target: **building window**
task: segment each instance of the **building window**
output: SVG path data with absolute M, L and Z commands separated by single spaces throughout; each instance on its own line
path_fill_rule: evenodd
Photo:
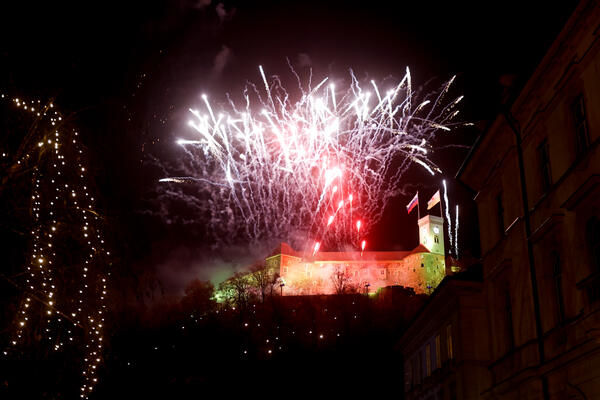
M 425 352 L 426 356 L 426 376 L 430 376 L 431 374 L 431 346 L 429 342 L 426 346 Z
M 411 391 L 412 387 L 412 380 L 413 382 L 412 373 L 411 362 L 407 362 L 409 363 L 406 363 L 405 385 L 405 392 Z
M 380 271 L 380 275 L 385 277 L 386 273 L 385 269 L 381 269 Z
M 414 388 L 417 383 L 417 373 L 416 362 L 415 358 L 412 358 L 411 361 L 411 389 Z
M 286 275 L 288 272 L 288 267 L 284 267 L 283 271 Z
M 562 272 L 560 256 L 557 251 L 553 251 L 550 256 L 553 277 L 556 300 L 558 322 L 561 324 L 564 322 L 565 318 L 564 303 L 562 287 Z
M 586 224 L 586 239 L 591 257 L 591 264 L 593 273 L 600 273 L 600 218 L 596 217 L 592 217 Z
M 437 243 L 435 244 L 439 243 L 439 238 L 436 234 L 434 237 L 434 243 Z
M 453 382 L 449 383 L 448 388 L 449 395 L 448 396 L 449 400 L 455 400 L 458 398 L 457 395 L 457 390 L 456 383 L 455 381 L 451 381 Z
M 452 330 L 452 326 L 451 324 L 446 327 L 446 338 L 447 352 L 447 356 L 448 360 L 452 359 L 453 357 L 453 345 Z
M 572 112 L 574 123 L 576 138 L 577 149 L 577 153 L 580 154 L 585 151 L 589 144 L 589 138 L 585 104 L 583 94 L 580 94 L 575 100 L 572 105 Z
M 506 336 L 508 340 L 508 350 L 514 349 L 515 343 L 514 335 L 513 318 L 512 303 L 510 293 L 510 289 L 507 283 L 504 289 L 503 297 L 504 297 L 504 311 L 505 322 Z
M 499 192 L 496 197 L 497 222 L 500 235 L 500 237 L 504 236 L 505 232 L 504 225 L 504 214 L 503 197 L 503 193 Z
M 439 333 L 435 338 L 435 351 L 436 369 L 441 367 L 441 339 Z
M 417 383 L 420 384 L 422 380 L 423 371 L 422 366 L 422 354 L 421 349 L 418 353 L 417 362 L 417 368 L 418 373 L 417 378 Z
M 549 190 L 552 183 L 552 178 L 550 164 L 549 151 L 549 147 L 547 139 L 544 139 L 537 148 L 539 167 L 541 176 L 541 180 L 542 190 L 544 194 Z

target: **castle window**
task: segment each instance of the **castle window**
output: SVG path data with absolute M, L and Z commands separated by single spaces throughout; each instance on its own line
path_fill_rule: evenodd
M 576 139 L 577 150 L 577 154 L 583 153 L 587 148 L 589 144 L 588 124 L 587 123 L 585 101 L 582 93 L 575 100 L 572 105 L 572 113 L 575 131 Z
M 552 178 L 550 164 L 549 151 L 549 147 L 547 139 L 544 139 L 537 148 L 539 167 L 541 178 L 541 184 L 542 192 L 545 193 L 549 190 L 552 183 Z

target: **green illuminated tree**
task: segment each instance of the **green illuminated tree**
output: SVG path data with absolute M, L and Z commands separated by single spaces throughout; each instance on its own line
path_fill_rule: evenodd
M 267 294 L 273 295 L 275 287 L 279 284 L 279 274 L 263 264 L 255 264 L 251 269 L 249 276 L 252 287 L 259 293 L 261 297 L 261 301 L 264 302 Z
M 247 273 L 237 272 L 234 275 L 219 285 L 219 289 L 226 301 L 232 303 L 241 308 L 245 308 L 252 297 L 250 292 L 251 282 L 249 275 Z

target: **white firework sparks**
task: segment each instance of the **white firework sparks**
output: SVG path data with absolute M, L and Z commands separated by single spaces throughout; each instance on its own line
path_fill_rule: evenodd
M 455 250 L 455 255 L 457 259 L 459 256 L 458 236 L 459 222 L 459 207 L 457 203 L 456 207 L 455 218 L 455 232 L 454 236 Z
M 216 112 L 204 94 L 202 109 L 191 109 L 193 134 L 177 141 L 185 150 L 185 171 L 190 175 L 162 179 L 163 182 L 198 184 L 200 191 L 194 204 L 200 217 L 208 220 L 208 227 L 215 236 L 232 239 L 242 238 L 251 244 L 274 239 L 288 240 L 300 248 L 314 248 L 316 241 L 321 246 L 359 245 L 372 226 L 379 221 L 388 201 L 400 192 L 402 176 L 414 162 L 432 174 L 442 172 L 428 157 L 435 133 L 447 131 L 458 124 L 451 121 L 457 113 L 455 107 L 462 97 L 443 105 L 442 100 L 454 78 L 442 86 L 441 90 L 417 101 L 411 87 L 411 76 L 408 68 L 400 83 L 382 92 L 374 81 L 364 89 L 352 73 L 349 87 L 341 91 L 326 78 L 313 87 L 304 88 L 296 72 L 291 70 L 298 80 L 300 93 L 294 101 L 277 76 L 269 81 L 260 67 L 264 90 L 250 83 L 243 92 L 245 102 L 239 106 L 230 99 L 224 111 Z

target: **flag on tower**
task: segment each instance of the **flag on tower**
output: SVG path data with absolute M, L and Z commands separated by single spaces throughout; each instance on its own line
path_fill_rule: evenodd
M 440 202 L 440 191 L 438 190 L 427 203 L 427 210 L 431 209 L 434 206 Z
M 413 198 L 406 207 L 407 209 L 407 213 L 410 213 L 414 207 L 418 205 L 418 191 Z

